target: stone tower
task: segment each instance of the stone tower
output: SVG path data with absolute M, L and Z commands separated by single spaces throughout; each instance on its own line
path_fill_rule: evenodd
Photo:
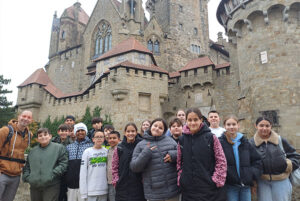
M 122 3 L 122 9 L 123 17 L 129 20 L 132 20 L 136 22 L 143 23 L 144 23 L 145 14 L 144 16 L 144 10 L 142 6 L 142 0 L 123 0 Z
M 300 149 L 300 134 L 299 130 L 300 120 L 300 85 L 299 81 L 300 73 L 299 53 L 300 41 L 300 4 L 298 0 L 288 0 L 284 1 L 276 0 L 251 0 L 253 1 L 222 0 L 218 8 L 217 13 L 218 20 L 224 27 L 227 33 L 229 41 L 235 49 L 237 53 L 235 58 L 231 58 L 239 67 L 239 83 L 241 90 L 239 98 L 239 115 L 243 123 L 245 128 L 248 128 L 248 132 L 253 133 L 254 123 L 256 118 L 261 115 L 268 116 L 273 122 L 273 129 L 279 132 L 283 136 L 288 138 L 296 148 Z
M 51 31 L 51 35 L 50 44 L 49 55 L 48 57 L 49 59 L 56 55 L 56 54 L 58 51 L 59 34 L 60 30 L 60 20 L 61 19 L 57 18 L 57 13 L 55 12 L 53 19 Z
M 52 27 L 50 44 L 49 57 L 49 64 L 45 67 L 49 77 L 53 82 L 62 92 L 67 93 L 78 91 L 82 89 L 82 74 L 84 74 L 81 63 L 81 56 L 79 56 L 81 52 L 81 48 L 83 41 L 83 33 L 89 18 L 88 16 L 82 8 L 80 3 L 76 1 L 73 5 L 66 9 L 64 11 L 60 18 L 57 18 L 56 14 L 54 15 Z
M 166 51 L 169 55 L 164 56 L 169 59 L 166 62 L 169 67 L 168 71 L 174 71 L 184 66 L 189 60 L 196 58 L 200 55 L 208 55 L 208 49 L 209 38 L 208 33 L 208 21 L 207 0 L 168 0 L 164 1 L 148 0 L 146 6 L 150 14 L 150 18 L 155 17 L 162 28 L 164 33 L 164 38 L 168 40 L 168 47 Z M 178 57 L 174 57 L 174 55 L 178 55 Z

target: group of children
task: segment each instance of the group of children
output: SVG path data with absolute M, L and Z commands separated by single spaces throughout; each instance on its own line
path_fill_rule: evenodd
M 64 124 L 58 127 L 58 137 L 51 139 L 51 135 L 47 129 L 39 129 L 37 133 L 37 139 L 40 144 L 30 151 L 24 170 L 23 180 L 31 184 L 31 201 L 61 200 L 78 201 L 84 200 L 93 201 L 180 201 L 236 201 L 240 200 L 251 201 L 251 187 L 263 172 L 261 156 L 244 135 L 238 132 L 239 127 L 237 118 L 233 115 L 225 118 L 224 122 L 225 130 L 219 138 L 205 122 L 200 110 L 196 108 L 192 108 L 186 111 L 180 111 L 176 118 L 172 119 L 168 126 L 164 119 L 158 118 L 151 121 L 145 120 L 142 124 L 140 133 L 134 123 L 128 123 L 124 129 L 124 136 L 122 142 L 118 132 L 110 125 L 102 128 L 102 118 L 94 118 L 92 122 L 93 130 L 88 132 L 86 125 L 82 123 L 75 124 L 73 132 L 75 136 L 73 143 L 69 133 L 71 131 L 70 127 Z

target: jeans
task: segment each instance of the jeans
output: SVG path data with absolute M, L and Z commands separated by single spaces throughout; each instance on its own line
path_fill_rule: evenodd
M 0 201 L 13 201 L 17 191 L 19 184 L 20 180 L 20 176 L 9 176 L 2 173 L 0 173 Z
M 248 186 L 240 186 L 226 185 L 227 193 L 227 201 L 251 201 L 251 188 Z
M 116 193 L 114 186 L 112 184 L 108 184 L 108 200 L 111 201 L 115 201 L 115 197 Z
M 273 181 L 261 180 L 261 178 L 258 182 L 258 187 L 257 191 L 258 195 L 258 201 L 289 201 L 291 200 L 292 190 L 292 186 L 290 182 L 289 178 L 285 178 L 287 179 L 277 181 Z

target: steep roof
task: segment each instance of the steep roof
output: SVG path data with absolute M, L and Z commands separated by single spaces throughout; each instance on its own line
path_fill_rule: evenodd
M 169 74 L 169 78 L 181 77 L 179 76 L 181 76 L 179 72 L 177 71 L 175 72 L 170 72 Z
M 209 66 L 210 65 L 214 65 L 214 64 L 208 56 L 204 56 L 204 57 L 197 58 L 193 60 L 192 60 L 185 66 L 181 69 L 178 71 L 180 72 L 189 70 L 201 67 Z
M 18 86 L 18 87 L 22 87 L 26 86 L 30 84 L 39 84 L 45 86 L 49 83 L 51 83 L 51 81 L 47 74 L 43 69 L 44 68 L 40 68 L 38 69 L 27 78 L 23 83 Z
M 111 69 L 122 66 L 125 67 L 133 68 L 134 69 L 145 70 L 153 72 L 156 72 L 168 74 L 168 71 L 167 71 L 162 68 L 152 64 L 151 66 L 147 66 L 143 65 L 135 64 L 131 62 L 126 60 L 126 61 L 123 62 L 109 68 Z
M 68 17 L 74 20 L 75 20 L 75 13 L 77 9 L 78 11 L 78 21 L 84 24 L 87 24 L 89 19 L 89 17 L 85 11 L 80 7 L 82 5 L 78 2 L 75 3 L 71 6 L 69 8 L 65 9 L 61 17 Z
M 226 67 L 230 67 L 230 63 L 228 61 L 227 63 L 219 64 L 218 63 L 215 67 L 215 69 L 225 68 Z
M 101 56 L 95 59 L 94 61 L 98 61 L 111 57 L 125 53 L 133 51 L 142 52 L 148 54 L 150 54 L 153 58 L 152 52 L 150 51 L 142 44 L 134 38 L 130 38 L 120 43 L 113 48 L 112 49 Z

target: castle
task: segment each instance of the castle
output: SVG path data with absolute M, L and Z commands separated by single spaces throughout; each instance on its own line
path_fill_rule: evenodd
M 59 19 L 55 13 L 53 20 L 49 53 L 49 61 L 45 67 L 38 69 L 18 87 L 18 110 L 31 109 L 37 121 L 44 121 L 49 115 L 53 118 L 69 114 L 81 117 L 84 113 L 87 106 L 93 107 L 100 106 L 103 112 L 110 115 L 117 129 L 121 131 L 126 123 L 133 121 L 139 125 L 143 120 L 163 117 L 168 120 L 181 108 L 197 107 L 206 115 L 210 109 L 217 109 L 222 115 L 235 114 L 240 118 L 243 133 L 253 134 L 254 122 L 259 115 L 266 115 L 274 121 L 273 128 L 293 142 L 294 147 L 300 148 L 300 65 L 299 61 L 300 27 L 300 8 L 298 0 L 222 0 L 217 11 L 218 20 L 224 26 L 228 39 L 228 43 L 219 33 L 217 42 L 209 41 L 207 0 L 147 0 L 146 8 L 150 14 L 150 20 L 146 19 L 141 0 L 98 0 L 90 18 L 78 2 L 65 10 Z

